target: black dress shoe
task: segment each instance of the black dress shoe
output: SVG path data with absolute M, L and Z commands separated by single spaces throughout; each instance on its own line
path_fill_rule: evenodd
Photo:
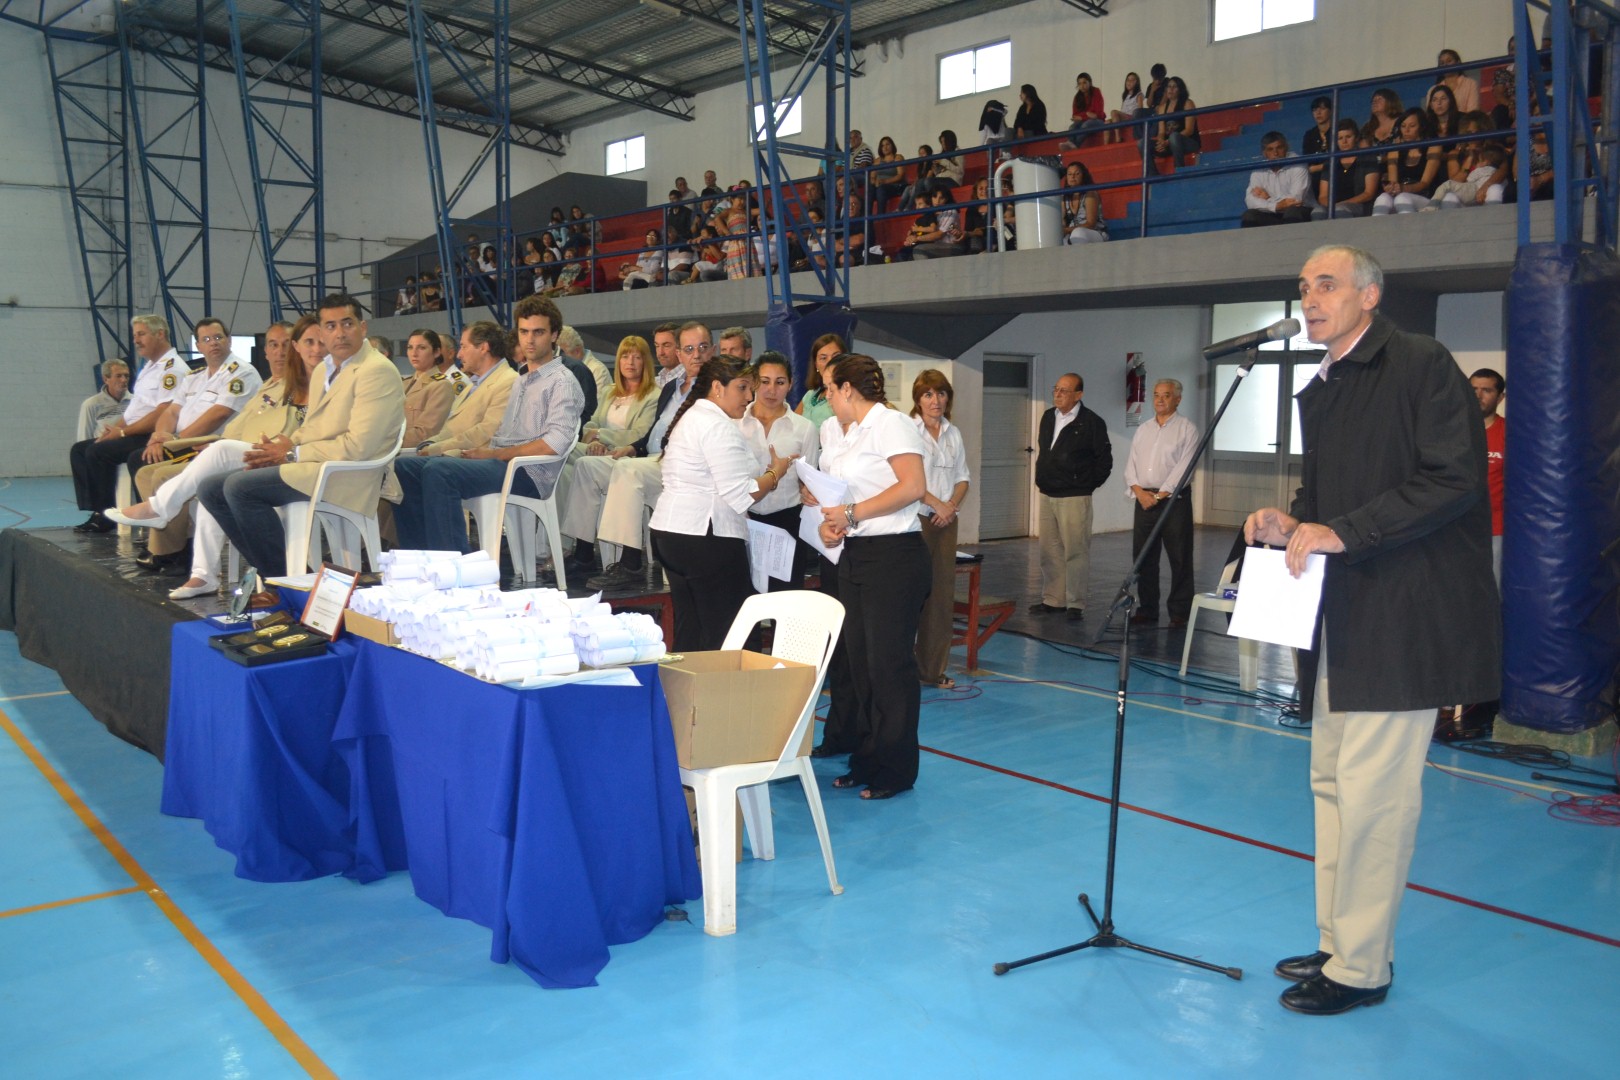
M 1064 612 L 1065 608 L 1058 606 L 1050 605 L 1043 602 L 1037 602 L 1029 605 L 1027 610 L 1033 614 L 1055 614 Z
M 1083 621 L 1085 616 L 1084 608 L 1068 608 L 1066 614 L 1066 620 L 1072 622 Z
M 1274 969 L 1276 975 L 1293 982 L 1302 982 L 1320 975 L 1324 963 L 1331 958 L 1331 954 L 1323 951 L 1317 951 L 1310 954 L 1288 957 L 1278 962 Z
M 1129 622 L 1134 625 L 1157 625 L 1160 617 L 1155 613 L 1149 613 L 1141 611 L 1137 611 L 1131 615 Z
M 1313 978 L 1301 982 L 1282 993 L 1279 1000 L 1286 1009 L 1309 1015 L 1337 1015 L 1359 1006 L 1368 1006 L 1382 1003 L 1386 998 L 1390 983 L 1374 988 L 1356 988 L 1337 983 L 1324 975 L 1319 974 Z
M 821 759 L 848 755 L 851 751 L 847 749 L 841 749 L 829 746 L 825 742 L 814 747 L 809 755 L 813 758 Z
M 80 525 L 74 526 L 73 531 L 82 534 L 101 534 L 114 530 L 117 526 L 98 511 L 93 513 Z

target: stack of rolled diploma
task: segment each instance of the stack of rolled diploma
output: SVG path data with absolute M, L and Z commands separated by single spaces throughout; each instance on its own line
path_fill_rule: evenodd
M 478 621 L 466 642 L 458 651 L 458 663 L 481 678 L 495 682 L 515 682 L 538 676 L 570 674 L 579 670 L 580 662 L 575 651 L 567 620 L 548 620 L 525 615 L 520 617 Z
M 654 660 L 666 652 L 661 628 L 657 621 L 648 615 L 628 613 L 622 614 L 594 613 L 576 616 L 570 625 L 574 646 L 582 663 L 593 668 Z
M 466 554 L 437 551 L 399 550 L 385 553 L 378 562 L 384 584 L 391 585 L 407 581 L 425 581 L 437 590 L 444 590 L 497 584 L 499 580 L 499 563 L 482 550 Z

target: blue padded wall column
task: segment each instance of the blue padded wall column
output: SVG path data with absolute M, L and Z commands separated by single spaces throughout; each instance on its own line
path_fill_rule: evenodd
M 1574 733 L 1594 727 L 1614 712 L 1616 667 L 1620 660 L 1620 558 L 1612 548 L 1620 533 L 1620 351 L 1620 259 L 1610 250 L 1546 244 L 1521 247 L 1507 292 L 1509 409 L 1506 447 L 1503 581 L 1504 651 L 1502 714 L 1513 724 L 1555 733 Z M 1435 633 L 1444 633 L 1444 613 L 1436 613 Z

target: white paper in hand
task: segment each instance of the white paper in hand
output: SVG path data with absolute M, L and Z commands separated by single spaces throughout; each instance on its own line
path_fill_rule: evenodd
M 793 465 L 796 475 L 821 506 L 841 506 L 848 495 L 848 485 L 843 481 L 807 464 L 801 459 L 795 459 Z M 829 548 L 822 543 L 819 532 L 819 527 L 823 517 L 819 506 L 804 506 L 801 511 L 799 537 L 834 564 L 838 564 L 842 551 L 842 544 Z
M 750 566 L 751 581 L 756 592 L 763 593 L 768 591 L 770 577 L 787 582 L 791 577 L 796 543 L 793 535 L 780 528 L 749 518 L 747 544 Z
M 1325 574 L 1326 556 L 1319 553 L 1308 555 L 1304 573 L 1296 579 L 1287 570 L 1285 551 L 1251 547 L 1246 550 L 1242 569 L 1241 582 L 1228 635 L 1303 649 L 1311 647 Z

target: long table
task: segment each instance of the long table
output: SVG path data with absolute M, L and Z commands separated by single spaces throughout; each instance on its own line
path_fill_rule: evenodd
M 491 960 L 515 963 L 544 987 L 592 986 L 613 945 L 640 939 L 662 920 L 665 906 L 702 895 L 666 707 L 654 666 L 636 667 L 637 687 L 568 685 L 524 692 L 489 684 L 401 650 L 344 637 L 326 656 L 244 670 L 219 656 L 206 644 L 207 626 L 176 626 L 163 812 L 201 818 L 218 844 L 236 855 L 239 876 L 283 882 L 342 872 L 363 883 L 408 868 L 417 895 L 443 912 L 492 929 Z

